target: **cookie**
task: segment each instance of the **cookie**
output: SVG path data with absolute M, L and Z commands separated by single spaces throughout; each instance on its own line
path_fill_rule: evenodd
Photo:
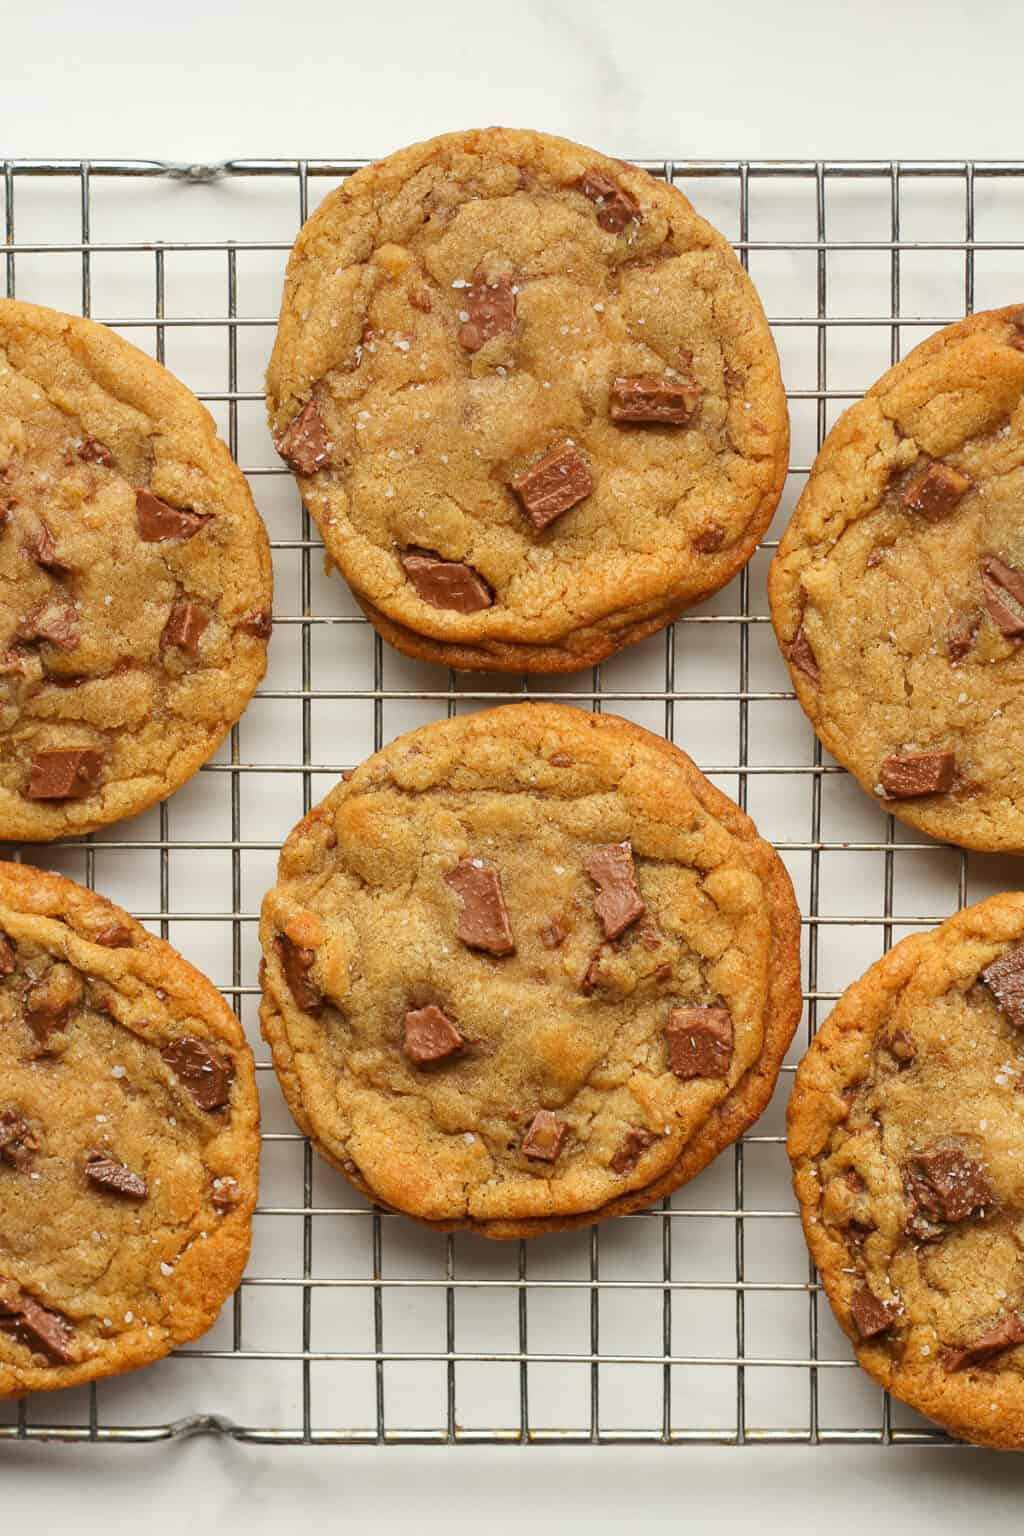
M 984 1445 L 1024 1448 L 1024 1267 L 1019 1243 L 1024 1215 L 1022 1088 L 1024 1076 L 1024 893 L 997 895 L 957 914 L 932 931 L 905 939 L 848 989 L 822 1027 L 798 1070 L 789 1111 L 788 1143 L 805 1235 L 837 1319 L 854 1344 L 860 1365 L 887 1390 L 958 1435 Z
M 495 1238 L 524 1237 L 646 1207 L 692 1177 L 756 1118 L 769 1098 L 800 1010 L 799 919 L 786 869 L 744 814 L 708 782 L 680 750 L 624 720 L 563 705 L 515 704 L 430 725 L 398 739 L 364 763 L 297 826 L 283 847 L 277 884 L 262 904 L 262 1025 L 289 1108 L 322 1155 L 372 1199 L 446 1230 L 464 1227 Z
M 240 1278 L 248 1253 L 257 1186 L 259 1116 L 253 1059 L 240 1025 L 214 987 L 171 948 L 110 902 L 65 879 L 24 866 L 1 863 L 0 885 L 0 1398 L 77 1385 L 152 1362 L 207 1330 Z
M 889 813 L 926 834 L 971 848 L 1024 852 L 1024 781 L 1021 777 L 1019 744 L 1024 719 L 1024 307 L 982 313 L 933 335 L 890 371 L 836 423 L 820 453 L 770 570 L 769 589 L 774 625 L 801 704 L 826 748 Z
M 786 471 L 789 424 L 775 347 L 757 294 L 724 238 L 696 214 L 680 192 L 635 167 L 558 138 L 532 132 L 490 129 L 452 134 L 406 149 L 357 173 L 324 200 L 302 230 L 289 263 L 277 339 L 267 376 L 269 424 L 334 561 L 380 634 L 409 655 L 459 668 L 561 672 L 588 666 L 655 631 L 729 581 L 750 558 L 777 504 Z
M 245 481 L 216 435 L 213 420 L 189 391 L 160 366 L 103 326 L 24 303 L 0 300 L 0 840 L 45 840 L 85 832 L 141 811 L 170 794 L 201 766 L 238 718 L 265 670 L 272 586 L 268 540 Z

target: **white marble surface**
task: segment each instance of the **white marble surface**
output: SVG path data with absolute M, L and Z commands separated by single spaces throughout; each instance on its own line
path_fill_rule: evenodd
M 233 156 L 372 156 L 444 129 L 495 122 L 543 127 L 631 156 L 1001 157 L 1022 153 L 1019 70 L 1023 13 L 999 0 L 930 3 L 722 0 L 705 7 L 672 0 L 509 4 L 507 0 L 393 0 L 388 4 L 181 1 L 157 7 L 142 0 L 39 0 L 16 11 L 4 6 L 0 76 L 0 155 L 215 159 Z M 143 1521 L 154 1536 L 325 1528 L 381 1532 L 703 1530 L 798 1531 L 819 1520 L 836 1536 L 882 1523 L 898 1531 L 999 1530 L 1018 1512 L 1022 1462 L 973 1452 L 766 1449 L 436 1450 L 268 1450 L 207 1443 L 133 1450 L 4 1445 L 0 1454 L 0 1518 L 6 1531 L 66 1529 L 81 1536 Z

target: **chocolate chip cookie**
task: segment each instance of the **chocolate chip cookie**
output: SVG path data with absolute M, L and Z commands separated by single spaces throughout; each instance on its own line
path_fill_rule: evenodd
M 240 1278 L 247 1257 L 257 1185 L 259 1115 L 253 1060 L 239 1024 L 213 986 L 168 946 L 111 903 L 61 877 L 5 862 L 0 865 L 0 1399 L 90 1381 L 152 1362 L 205 1331 Z
M 971 848 L 1024 852 L 1024 788 L 1019 749 L 1024 714 L 1024 306 L 979 314 L 938 333 L 911 352 L 842 417 L 824 444 L 771 568 L 769 586 L 773 620 L 800 701 L 825 746 L 891 814 L 926 833 Z
M 585 667 L 652 632 L 723 585 L 748 561 L 777 504 L 787 465 L 788 419 L 775 348 L 757 294 L 724 238 L 696 214 L 680 192 L 635 167 L 558 138 L 532 132 L 491 129 L 447 135 L 402 151 L 357 173 L 324 200 L 299 235 L 288 269 L 278 335 L 267 377 L 270 426 L 333 559 L 381 635 L 407 654 L 461 668 L 559 672 Z
M 800 1010 L 798 913 L 785 867 L 742 812 L 708 783 L 682 751 L 623 720 L 559 705 L 517 704 L 427 726 L 397 740 L 363 764 L 296 827 L 282 850 L 278 883 L 262 904 L 262 1025 L 289 1108 L 320 1151 L 367 1196 L 447 1230 L 461 1227 L 499 1238 L 527 1236 L 645 1207 L 695 1175 L 758 1116 L 768 1099 Z
M 210 756 L 247 703 L 265 669 L 272 582 L 268 540 L 244 479 L 217 438 L 213 420 L 190 392 L 161 367 L 103 326 L 28 304 L 0 300 L 0 840 L 42 840 L 82 833 L 143 810 L 176 789 Z
M 961 1437 L 991 1446 L 1024 1447 L 1024 1267 L 1021 1244 L 1024 1201 L 1024 894 L 1004 894 L 982 901 L 923 934 L 902 941 L 848 990 L 823 1026 L 798 1071 L 789 1112 L 789 1146 L 805 1234 L 836 1316 L 856 1347 L 858 1361 L 882 1386 Z

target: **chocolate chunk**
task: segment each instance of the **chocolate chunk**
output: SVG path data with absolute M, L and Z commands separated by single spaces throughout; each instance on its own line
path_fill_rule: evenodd
M 903 493 L 902 504 L 905 509 L 923 516 L 930 521 L 938 521 L 947 516 L 973 484 L 968 477 L 950 466 L 940 462 L 933 462 L 912 480 Z
M 966 1346 L 946 1346 L 940 1354 L 940 1362 L 947 1371 L 954 1372 L 985 1362 L 1007 1349 L 1024 1343 L 1024 1320 L 1017 1314 L 1011 1313 L 978 1338 L 973 1344 Z
M 114 466 L 114 458 L 109 449 L 100 441 L 91 437 L 85 437 L 78 446 L 77 451 L 79 459 L 87 463 L 98 464 L 109 468 Z
M 985 600 L 990 615 L 1002 634 L 1009 638 L 1020 638 L 1024 633 L 1024 573 L 995 557 L 988 557 L 981 564 L 981 577 Z
M 324 424 L 315 401 L 311 398 L 292 420 L 284 432 L 275 438 L 276 450 L 294 472 L 306 476 L 312 475 L 329 462 L 330 452 Z
M 572 766 L 574 760 L 569 753 L 562 751 L 557 751 L 551 755 L 548 760 L 551 765 L 557 767 L 567 767 Z
M 412 307 L 423 313 L 432 313 L 432 299 L 428 290 L 420 288 L 414 288 L 409 291 L 409 302 Z
M 539 932 L 540 939 L 545 948 L 555 949 L 561 946 L 569 932 L 569 926 L 563 914 L 555 914 L 541 925 Z
M 650 375 L 627 376 L 613 379 L 610 394 L 609 410 L 612 423 L 659 423 L 669 425 L 686 425 L 696 411 L 700 397 L 700 389 L 693 380 L 673 379 L 666 376 Z
M 578 179 L 577 186 L 584 196 L 597 205 L 597 222 L 603 228 L 614 233 L 620 233 L 629 221 L 639 215 L 639 204 L 631 193 L 597 167 L 591 167 Z
M 33 1155 L 39 1148 L 39 1143 L 25 1118 L 13 1110 L 0 1113 L 0 1160 L 19 1171 L 24 1171 L 31 1163 Z
M 322 994 L 309 974 L 315 962 L 316 954 L 314 949 L 300 946 L 283 935 L 278 935 L 275 944 L 287 983 L 297 1006 L 304 1012 L 315 1013 L 322 1005 Z
M 200 1108 L 206 1111 L 215 1111 L 228 1104 L 230 1097 L 230 1086 L 233 1075 L 231 1064 L 216 1056 L 203 1041 L 194 1037 L 182 1036 L 161 1049 L 162 1059 L 184 1085 Z
M 19 624 L 16 632 L 19 639 L 29 643 L 38 640 L 46 640 L 63 650 L 68 651 L 76 649 L 80 641 L 79 614 L 74 602 L 61 594 L 43 600 L 24 617 Z
M 102 749 L 82 747 L 44 750 L 34 754 L 31 763 L 29 784 L 26 793 L 28 798 L 38 800 L 76 798 L 85 798 L 94 792 L 99 784 L 106 756 Z
M 593 480 L 587 462 L 572 443 L 566 442 L 550 451 L 510 482 L 527 515 L 537 530 L 542 530 L 558 517 L 589 495 L 593 488 Z
M 883 760 L 879 770 L 879 779 L 886 796 L 890 798 L 906 798 L 948 791 L 952 786 L 955 768 L 955 754 L 951 751 L 920 753 L 900 753 L 892 755 Z
M 594 902 L 595 911 L 603 926 L 606 939 L 615 939 L 646 910 L 638 887 L 631 845 L 627 840 L 620 844 L 606 845 L 591 850 L 583 859 L 586 871 L 599 890 Z
M 191 511 L 177 508 L 160 499 L 147 490 L 136 489 L 137 526 L 142 542 L 153 542 L 186 541 L 195 536 L 204 525 L 207 519 Z
M 862 1339 L 870 1339 L 886 1331 L 895 1319 L 895 1313 L 892 1306 L 876 1297 L 867 1286 L 862 1286 L 853 1296 L 851 1304 L 851 1316 Z
M 734 1030 L 731 1012 L 728 1008 L 699 1006 L 671 1010 L 665 1028 L 673 1073 L 684 1080 L 699 1077 L 727 1077 L 730 1068 L 734 1046 Z
M 427 1065 L 442 1061 L 461 1051 L 466 1043 L 452 1020 L 435 1004 L 420 1009 L 408 1011 L 405 1016 L 405 1052 L 412 1063 L 418 1066 Z
M 514 330 L 516 315 L 516 297 L 511 278 L 504 273 L 490 282 L 478 271 L 462 295 L 463 311 L 469 316 L 461 325 L 459 336 L 460 343 L 467 351 L 474 353 L 495 336 Z
M 224 1211 L 232 1208 L 239 1202 L 241 1191 L 238 1183 L 232 1176 L 220 1176 L 212 1179 L 211 1194 L 211 1202 L 217 1210 Z
M 145 1179 L 131 1170 L 128 1166 L 100 1151 L 93 1151 L 88 1156 L 85 1168 L 86 1177 L 96 1184 L 117 1194 L 134 1199 L 141 1200 L 148 1197 L 148 1186 Z
M 816 685 L 820 682 L 820 671 L 813 649 L 801 624 L 785 652 L 790 665 L 804 674 Z
M 7 976 L 14 972 L 16 965 L 16 952 L 15 947 L 7 935 L 0 932 L 0 976 Z
M 937 1235 L 935 1224 L 940 1222 L 957 1223 L 963 1221 L 992 1202 L 992 1193 L 984 1167 L 978 1159 L 970 1156 L 961 1145 L 950 1138 L 913 1154 L 904 1166 L 904 1188 L 910 1214 L 905 1227 L 912 1236 L 925 1240 Z
M 513 954 L 516 948 L 498 871 L 475 858 L 465 858 L 445 876 L 446 883 L 458 894 L 462 905 L 456 936 L 469 947 L 486 951 L 497 956 Z
M 972 613 L 957 613 L 950 616 L 947 631 L 947 654 L 952 662 L 960 661 L 973 649 L 977 633 L 981 620 L 981 614 L 976 611 Z
M 627 1129 L 622 1142 L 612 1157 L 610 1165 L 613 1171 L 619 1174 L 626 1174 L 634 1169 L 641 1155 L 660 1138 L 656 1134 L 643 1128 L 632 1126 Z
M 706 527 L 696 534 L 692 540 L 693 547 L 700 553 L 716 553 L 721 547 L 725 537 L 725 530 L 718 524 L 711 522 Z
M 400 553 L 399 560 L 418 596 L 435 608 L 469 614 L 492 607 L 494 599 L 490 588 L 473 567 L 457 562 L 445 560 L 430 551 L 422 550 L 408 550 Z
M 610 946 L 602 944 L 593 953 L 580 982 L 580 989 L 585 996 L 590 996 L 601 983 L 601 967 L 605 952 Z
M 194 654 L 198 653 L 200 640 L 210 622 L 211 615 L 196 603 L 179 597 L 174 603 L 161 636 L 161 647 L 175 646 Z
M 24 1000 L 27 1022 L 41 1045 L 46 1046 L 52 1033 L 65 1030 L 71 1012 L 81 1001 L 84 994 L 84 987 L 81 974 L 68 965 L 56 962 L 43 977 L 27 989 Z
M 521 1144 L 521 1150 L 524 1156 L 532 1159 L 553 1162 L 557 1159 L 568 1131 L 567 1123 L 550 1111 L 542 1109 L 536 1112 Z
M 91 935 L 93 942 L 105 947 L 119 948 L 132 946 L 134 939 L 133 930 L 126 924 L 115 919 L 96 930 Z
M 1014 1027 L 1024 1030 L 1024 943 L 1017 943 L 991 962 L 979 973 L 979 980 L 987 986 L 994 996 L 1000 1008 Z
M 52 532 L 46 523 L 40 519 L 39 531 L 27 547 L 34 561 L 46 570 L 56 573 L 68 573 L 72 568 L 58 554 Z
M 269 637 L 272 631 L 272 615 L 269 609 L 255 611 L 239 623 L 239 629 L 260 639 L 265 639 Z
M 56 1363 L 68 1364 L 75 1360 L 74 1333 L 70 1323 L 62 1314 L 45 1308 L 14 1283 L 0 1279 L 0 1328 L 11 1333 L 26 1347 L 47 1356 Z

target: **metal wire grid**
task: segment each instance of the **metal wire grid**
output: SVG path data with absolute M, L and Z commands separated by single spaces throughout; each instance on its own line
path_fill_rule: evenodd
M 440 1238 L 366 1204 L 319 1162 L 293 1128 L 265 1131 L 265 1164 L 276 1149 L 299 1153 L 300 1198 L 262 1199 L 255 1230 L 297 1222 L 301 1248 L 292 1273 L 248 1274 L 214 1334 L 137 1377 L 12 1405 L 0 1441 L 145 1442 L 205 1432 L 261 1443 L 791 1443 L 950 1444 L 946 1437 L 865 1384 L 831 1319 L 803 1246 L 785 1172 L 779 1106 L 788 1094 L 792 1061 L 784 1069 L 775 1107 L 713 1169 L 657 1209 L 579 1235 L 506 1246 L 503 1266 L 475 1239 Z M 303 813 L 351 760 L 328 760 L 314 752 L 313 705 L 328 700 L 369 707 L 374 751 L 385 743 L 385 705 L 424 706 L 429 714 L 535 695 L 633 714 L 689 748 L 702 711 L 735 706 L 735 752 L 695 752 L 701 765 L 747 808 L 751 788 L 810 790 L 808 835 L 774 839 L 787 862 L 801 864 L 807 1040 L 826 1006 L 863 966 L 856 959 L 832 989 L 821 983 L 821 946 L 833 928 L 847 938 L 874 929 L 886 949 L 899 929 L 942 919 L 941 901 L 907 914 L 895 909 L 897 856 L 954 861 L 953 905 L 964 905 L 976 880 L 1010 884 L 980 858 L 912 839 L 869 806 L 855 836 L 825 836 L 826 790 L 842 774 L 805 727 L 776 662 L 775 686 L 752 687 L 752 640 L 772 650 L 763 598 L 763 553 L 719 598 L 639 648 L 622 685 L 615 662 L 551 688 L 527 676 L 512 684 L 448 675 L 446 684 L 417 686 L 437 669 L 404 668 L 405 687 L 388 681 L 391 656 L 373 636 L 370 685 L 344 688 L 314 680 L 314 632 L 329 626 L 343 651 L 365 643 L 366 624 L 358 612 L 314 612 L 314 552 L 322 548 L 302 511 L 298 537 L 272 537 L 276 560 L 299 557 L 298 613 L 275 614 L 275 634 L 299 628 L 299 688 L 263 687 L 257 698 L 298 703 L 299 761 L 247 759 L 241 748 L 248 716 L 203 773 L 230 779 L 227 836 L 171 836 L 172 803 L 159 807 L 155 836 L 144 819 L 106 835 L 23 853 L 44 863 L 77 858 L 73 872 L 93 887 L 97 858 L 118 850 L 156 856 L 158 903 L 136 913 L 167 937 L 172 924 L 216 923 L 232 974 L 222 990 L 252 1028 L 256 963 L 244 940 L 258 914 L 243 898 L 244 855 L 274 855 L 281 837 L 243 837 L 243 782 L 250 773 L 299 779 Z M 811 444 L 820 446 L 834 413 L 872 380 L 868 371 L 850 388 L 831 388 L 829 342 L 845 328 L 888 333 L 888 362 L 900 357 L 905 329 L 930 330 L 974 308 L 976 253 L 1019 255 L 1020 240 L 976 239 L 976 189 L 1024 190 L 1024 163 L 668 161 L 643 164 L 672 182 L 735 198 L 734 242 L 744 266 L 764 254 L 807 263 L 802 275 L 789 272 L 785 312 L 770 315 L 781 345 L 792 330 L 813 337 L 810 383 L 788 392 L 792 409 L 813 412 Z M 258 178 L 294 188 L 298 223 L 309 212 L 311 183 L 331 183 L 358 169 L 359 161 L 233 161 L 208 167 L 147 161 L 4 161 L 6 293 L 16 295 L 19 258 L 59 255 L 80 261 L 80 309 L 92 314 L 94 258 L 149 254 L 154 265 L 152 314 L 96 314 L 122 332 L 151 331 L 162 362 L 169 332 L 213 328 L 226 350 L 226 389 L 199 392 L 212 409 L 225 408 L 228 445 L 238 458 L 240 406 L 260 404 L 261 391 L 240 389 L 239 337 L 248 326 L 262 328 L 268 353 L 276 316 L 239 313 L 239 264 L 254 252 L 287 254 L 291 239 L 100 240 L 93 237 L 96 182 L 181 183 L 180 198 L 200 196 L 188 184 L 246 190 Z M 226 280 L 218 313 L 178 315 L 168 309 L 168 262 L 181 253 L 222 256 Z M 230 910 L 198 911 L 172 899 L 171 856 L 225 854 L 230 862 Z M 881 867 L 880 911 L 823 910 L 823 858 L 868 856 Z M 844 314 L 831 306 L 830 265 L 841 253 L 887 263 L 887 301 L 878 313 Z M 957 264 L 960 290 L 942 312 L 905 315 L 901 303 L 904 262 L 910 251 Z M 76 203 L 80 238 L 17 240 L 17 195 L 26 182 L 52 181 L 54 208 Z M 888 226 L 882 238 L 829 239 L 830 197 L 851 182 L 885 195 Z M 751 706 L 782 702 L 808 761 L 751 761 Z M 760 1299 L 807 1302 L 794 1348 L 752 1348 L 748 1326 L 752 1304 Z M 678 681 L 685 658 L 725 634 L 735 638 L 735 685 L 696 689 Z M 909 238 L 902 232 L 905 189 L 934 186 L 939 212 L 959 215 L 957 238 Z M 754 192 L 760 214 L 789 193 L 814 199 L 811 234 L 751 239 Z M 444 1299 L 436 1348 L 402 1347 L 391 1342 L 398 1305 Z M 315 1326 L 314 1299 L 346 1293 L 370 1300 L 349 1348 Z M 688 1318 L 709 1298 L 727 1303 L 728 1341 L 718 1349 L 683 1348 Z M 702 1253 L 701 1222 L 730 1232 L 730 1274 L 689 1273 L 691 1250 Z M 764 1394 L 751 1414 L 752 1382 L 779 1374 L 800 1382 L 782 1423 L 771 1424 Z M 656 1338 L 640 1350 L 620 1318 L 609 1345 L 608 1312 L 626 1300 L 631 1312 L 649 1301 L 657 1314 Z M 266 1291 L 300 1299 L 290 1347 L 280 1347 L 258 1303 Z M 484 1387 L 482 1410 L 467 1411 L 466 1373 L 477 1367 L 511 1373 L 514 1388 L 499 1401 Z M 265 1402 L 235 1391 L 246 1361 L 263 1377 L 278 1366 L 299 1382 L 291 1396 L 269 1387 Z M 750 1231 L 778 1223 L 782 1244 L 764 1276 L 749 1271 Z M 773 1152 L 777 1161 L 766 1204 L 750 1200 L 751 1155 Z M 363 1371 L 363 1385 L 317 1393 L 316 1371 L 338 1365 Z M 822 1405 L 824 1382 L 845 1377 L 860 1395 L 845 1416 Z M 504 1349 L 493 1347 L 490 1307 L 497 1297 L 512 1304 L 511 1334 Z M 249 464 L 241 460 L 258 493 L 289 480 L 277 463 Z M 314 1257 L 324 1232 L 359 1234 L 333 1265 Z M 554 1303 L 541 1335 L 561 1340 L 583 1324 L 578 1348 L 537 1347 L 536 1310 Z M 458 1303 L 483 1305 L 476 1348 L 464 1344 Z M 410 1369 L 436 1372 L 441 1390 L 427 1399 L 408 1388 Z M 574 1371 L 585 1379 L 582 1397 L 571 1401 L 549 1384 Z M 797 443 L 785 513 L 811 465 Z M 174 1368 L 206 1373 L 175 1393 L 166 1387 Z M 708 1388 L 708 1371 L 735 1384 L 731 1402 Z M 639 1374 L 656 1388 L 634 1399 L 621 1386 Z M 264 1107 L 276 1088 L 266 1059 L 259 1062 Z M 389 1274 L 388 1245 L 400 1235 L 400 1262 Z M 188 954 L 188 927 L 173 936 Z M 549 1389 L 539 1405 L 541 1372 Z

